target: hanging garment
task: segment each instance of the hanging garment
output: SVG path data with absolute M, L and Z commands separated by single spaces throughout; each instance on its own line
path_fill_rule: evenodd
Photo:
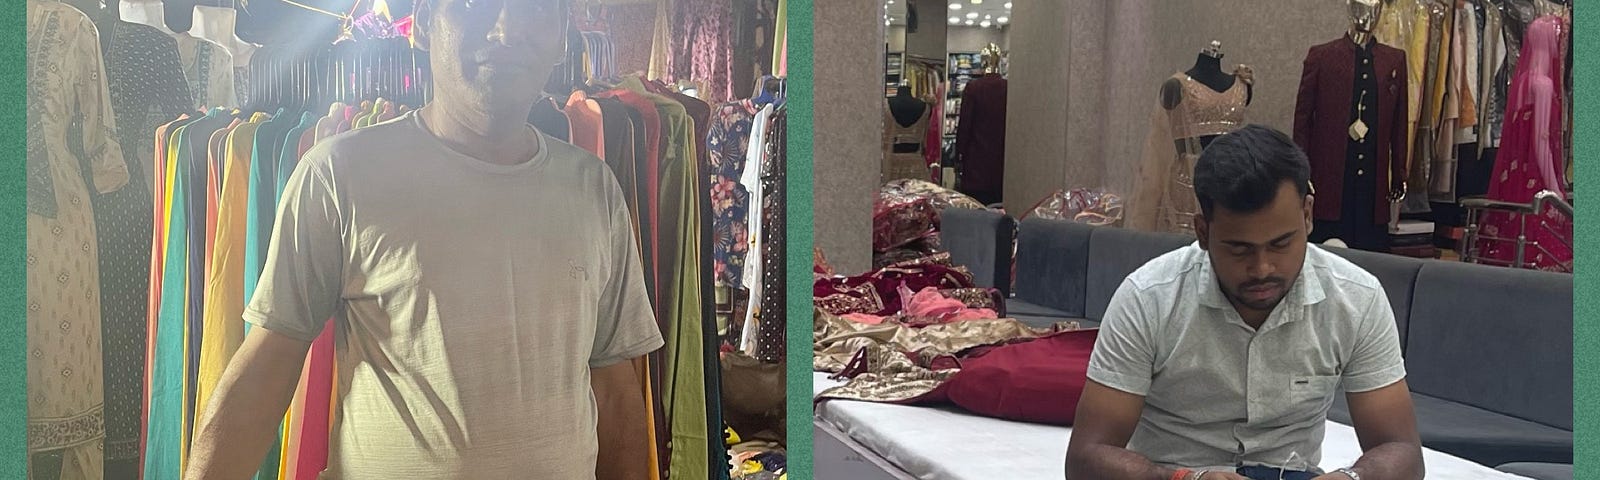
M 114 132 L 115 120 L 102 65 L 99 36 L 87 15 L 62 3 L 30 0 L 27 4 L 28 117 L 27 174 L 27 329 L 28 453 L 59 452 L 62 456 L 62 478 L 101 478 L 104 464 L 104 389 L 102 369 L 100 283 L 97 237 L 91 194 L 113 192 L 127 185 L 129 174 Z
M 235 65 L 232 57 L 225 48 L 213 42 L 186 34 L 177 34 L 176 39 L 185 74 L 193 100 L 192 104 L 195 109 L 218 107 L 230 108 L 239 106 L 234 83 L 234 71 Z
M 174 40 L 156 28 L 128 22 L 108 22 L 101 30 L 102 43 L 110 46 L 105 53 L 106 80 L 118 130 L 118 139 L 130 176 L 129 185 L 115 192 L 102 195 L 94 202 L 98 243 L 101 295 L 102 341 L 106 404 L 105 416 L 106 434 L 105 457 L 109 460 L 134 460 L 138 458 L 148 317 L 153 226 L 152 182 L 156 165 L 152 161 L 155 137 L 150 135 L 157 127 L 189 109 L 191 101 Z
M 756 357 L 766 363 L 777 363 L 785 361 L 786 347 L 787 292 L 784 286 L 787 282 L 787 252 L 785 239 L 787 231 L 786 136 L 786 110 L 780 109 L 772 116 L 763 140 L 765 158 L 762 164 L 762 181 L 763 241 L 760 245 L 763 260 L 761 310 L 764 314 L 761 320 Z
M 739 181 L 746 169 L 751 167 L 746 161 L 751 133 L 752 120 L 759 111 L 750 101 L 736 101 L 720 106 L 709 131 L 706 149 L 709 155 L 711 215 L 713 221 L 712 254 L 715 278 L 718 285 L 738 285 L 743 275 L 750 231 L 747 222 L 750 193 Z
M 1003 199 L 1003 188 L 1006 142 L 1007 79 L 995 74 L 988 74 L 969 82 L 961 93 L 961 101 L 956 130 L 956 148 L 960 160 L 959 189 L 986 204 L 1000 203 Z
M 258 113 L 229 133 L 225 150 L 227 162 L 222 190 L 218 204 L 218 217 L 211 272 L 206 281 L 205 311 L 203 319 L 205 336 L 202 340 L 195 402 L 204 412 L 228 362 L 243 341 L 242 311 L 246 300 L 243 296 L 243 241 L 251 164 L 250 151 L 257 130 L 266 119 L 266 115 Z
M 733 0 L 672 0 L 672 20 L 669 76 L 665 78 L 674 81 L 691 79 L 704 84 L 703 97 L 718 104 L 733 100 L 733 51 L 731 22 L 733 13 Z
M 1203 148 L 1204 140 L 1244 127 L 1250 86 L 1246 78 L 1237 76 L 1227 90 L 1219 92 L 1179 71 L 1167 81 L 1180 85 L 1179 103 L 1168 109 L 1161 105 L 1153 115 L 1151 133 L 1146 142 L 1146 156 L 1140 165 L 1134 194 L 1130 200 L 1125 226 L 1138 230 L 1193 234 L 1193 216 L 1201 211 L 1193 189 L 1194 166 Z
M 168 141 L 164 173 L 166 217 L 163 221 L 163 244 L 160 303 L 158 314 L 152 321 L 150 359 L 146 444 L 144 454 L 144 478 L 180 478 L 183 470 L 182 456 L 187 439 L 183 436 L 185 345 L 188 295 L 186 288 L 189 265 L 189 235 L 188 198 L 190 191 L 188 129 L 191 125 L 214 120 L 214 112 L 175 128 Z
M 765 277 L 764 272 L 769 262 L 765 258 L 765 249 L 761 247 L 768 243 L 766 236 L 769 231 L 765 222 L 765 206 L 763 182 L 768 129 L 775 107 L 769 103 L 759 111 L 752 121 L 752 130 L 746 149 L 745 167 L 739 184 L 749 192 L 746 220 L 750 234 L 746 247 L 748 253 L 740 284 L 747 293 L 746 300 L 747 307 L 742 319 L 735 320 L 741 324 L 740 330 L 743 334 L 735 345 L 752 358 L 758 350 L 759 325 L 757 318 L 762 316 Z
M 1535 194 L 1546 189 L 1564 196 L 1564 146 L 1561 133 L 1564 115 L 1561 94 L 1564 88 L 1565 64 L 1562 53 L 1568 27 L 1566 21 L 1556 16 L 1546 16 L 1534 21 L 1528 28 L 1516 74 L 1509 90 L 1505 131 L 1487 196 L 1495 200 L 1517 203 L 1531 203 Z M 1530 242 L 1523 255 L 1528 268 L 1571 272 L 1573 257 L 1573 232 L 1571 218 L 1547 205 L 1544 210 L 1530 216 L 1523 231 L 1521 219 L 1501 212 L 1486 212 L 1482 221 L 1483 236 L 1512 239 L 1525 234 Z M 1504 263 L 1513 261 L 1516 257 L 1515 242 L 1483 240 L 1477 245 L 1483 258 Z
M 1362 139 L 1375 142 L 1376 159 L 1370 170 L 1358 170 L 1358 177 L 1370 176 L 1384 179 L 1372 192 L 1372 219 L 1379 224 L 1388 224 L 1390 205 L 1388 197 L 1392 189 L 1399 189 L 1407 177 L 1407 156 L 1403 140 L 1406 127 L 1407 99 L 1405 95 L 1407 72 L 1405 52 L 1373 41 L 1365 50 L 1347 36 L 1311 48 L 1304 63 L 1297 101 L 1294 134 L 1295 141 L 1307 154 L 1310 161 L 1312 186 L 1317 195 L 1313 215 L 1315 220 L 1336 221 L 1346 215 L 1343 211 L 1347 168 L 1352 152 L 1358 161 L 1368 161 L 1350 148 L 1356 123 L 1353 113 L 1363 111 L 1357 106 L 1364 96 L 1375 96 L 1376 122 L 1369 125 L 1363 120 L 1365 134 Z M 1370 58 L 1372 79 L 1359 79 L 1357 71 Z M 1371 90 L 1371 95 L 1360 95 L 1362 84 Z M 1372 105 L 1364 112 L 1372 115 Z
M 699 182 L 694 160 L 697 156 L 693 140 L 695 127 L 683 105 L 665 96 L 648 93 L 643 82 L 636 77 L 623 81 L 622 88 L 641 94 L 654 103 L 661 114 L 664 146 L 660 163 L 660 222 L 656 224 L 661 237 L 658 276 L 664 283 L 658 291 L 663 301 L 658 306 L 659 320 L 666 320 L 666 372 L 664 383 L 672 387 L 662 395 L 664 407 L 668 411 L 672 446 L 668 463 L 671 476 L 677 478 L 705 478 L 710 474 L 707 450 L 711 437 L 706 430 L 706 402 L 704 386 L 702 316 L 700 287 L 696 279 L 700 268 L 699 213 L 697 195 Z
M 880 184 L 901 179 L 930 180 L 930 174 L 923 150 L 934 109 L 932 105 L 926 105 L 921 115 L 910 125 L 901 125 L 889 107 L 884 107 L 882 145 L 882 158 Z M 915 150 L 904 152 L 896 151 L 896 145 L 917 145 Z

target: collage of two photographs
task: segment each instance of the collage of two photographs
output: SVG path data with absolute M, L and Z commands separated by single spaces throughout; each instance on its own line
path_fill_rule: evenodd
M 26 405 L 25 478 L 45 480 L 594 479 L 723 479 L 1573 480 L 1574 470 L 1574 5 L 1562 0 L 1127 0 L 26 0 Z

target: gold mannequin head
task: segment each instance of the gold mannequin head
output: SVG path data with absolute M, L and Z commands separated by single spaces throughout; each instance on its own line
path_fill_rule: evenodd
M 1349 12 L 1351 24 L 1350 31 L 1352 38 L 1359 44 L 1365 44 L 1372 36 L 1373 29 L 1376 27 L 1382 12 L 1383 6 L 1382 0 L 1349 0 Z
M 1002 53 L 1000 47 L 996 44 L 990 42 L 981 52 L 985 73 L 994 73 L 998 72 L 1002 57 Z

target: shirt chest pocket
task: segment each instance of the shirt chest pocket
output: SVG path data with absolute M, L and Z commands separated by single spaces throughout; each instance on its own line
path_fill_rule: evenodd
M 1323 415 L 1331 405 L 1337 392 L 1341 377 L 1337 375 L 1294 375 L 1285 377 L 1287 384 L 1282 386 L 1280 395 L 1268 394 L 1265 399 L 1265 414 L 1261 420 L 1271 425 L 1285 425 L 1305 422 L 1307 419 Z

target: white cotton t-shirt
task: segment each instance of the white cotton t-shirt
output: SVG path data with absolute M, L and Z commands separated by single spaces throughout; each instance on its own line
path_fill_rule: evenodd
M 529 130 L 541 146 L 532 160 L 511 166 L 484 163 L 447 149 L 412 115 L 331 138 L 311 149 L 295 170 L 284 191 L 263 274 L 244 318 L 254 325 L 304 341 L 314 340 L 330 317 L 337 334 L 338 419 L 333 426 L 328 469 L 322 479 L 386 479 L 593 478 L 597 459 L 596 405 L 590 383 L 590 369 L 615 364 L 658 349 L 664 344 L 648 301 L 631 221 L 620 187 L 605 163 L 584 150 Z

